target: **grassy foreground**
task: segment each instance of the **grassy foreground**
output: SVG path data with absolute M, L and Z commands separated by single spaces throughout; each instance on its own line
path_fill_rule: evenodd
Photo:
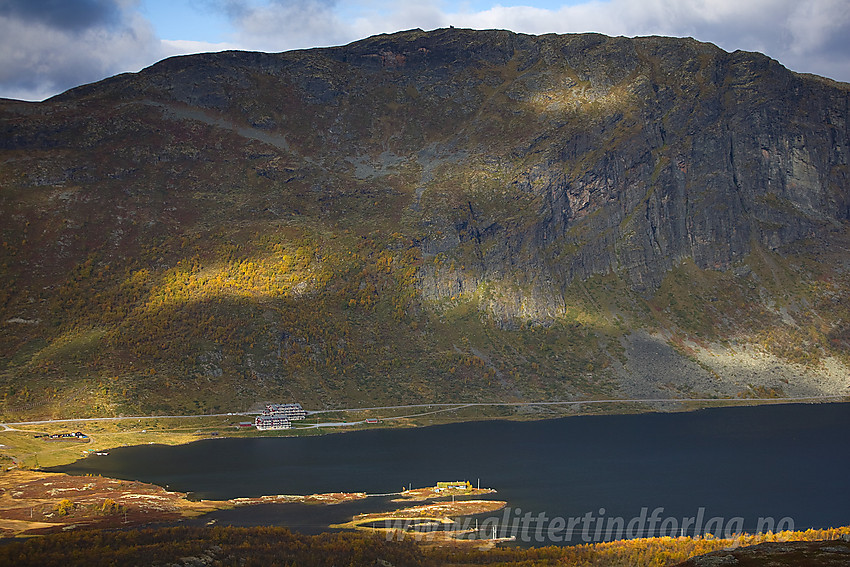
M 146 418 L 117 421 L 83 421 L 63 422 L 40 425 L 15 425 L 13 429 L 0 431 L 0 464 L 4 469 L 13 466 L 20 468 L 35 468 L 56 466 L 70 463 L 91 453 L 123 446 L 147 444 L 160 444 L 177 445 L 220 435 L 234 436 L 251 434 L 238 427 L 240 416 L 216 417 L 198 416 L 184 419 Z M 89 441 L 85 443 L 66 441 L 48 441 L 34 436 L 39 435 L 69 432 L 80 431 L 88 435 Z
M 0 546 L 0 565 L 30 566 L 75 565 L 126 565 L 178 564 L 259 566 L 276 565 L 321 566 L 339 565 L 468 566 L 474 565 L 533 566 L 571 565 L 580 566 L 648 567 L 675 565 L 692 557 L 711 552 L 770 541 L 814 541 L 835 539 L 850 532 L 850 528 L 747 536 L 737 540 L 680 538 L 659 538 L 623 541 L 568 547 L 551 547 L 530 549 L 508 548 L 480 551 L 466 547 L 425 547 L 413 540 L 388 541 L 384 538 L 348 533 L 325 534 L 310 536 L 293 533 L 284 528 L 233 528 L 229 527 L 195 528 L 182 527 L 121 531 L 85 531 L 61 533 Z

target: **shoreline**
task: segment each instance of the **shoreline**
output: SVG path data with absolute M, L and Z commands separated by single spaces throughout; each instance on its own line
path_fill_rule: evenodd
M 59 513 L 59 506 L 67 494 L 78 498 L 68 498 L 75 506 L 71 522 L 58 522 L 62 526 L 93 528 L 101 525 L 132 527 L 164 522 L 169 523 L 219 510 L 268 503 L 300 503 L 331 505 L 376 496 L 401 496 L 396 502 L 424 502 L 441 496 L 434 493 L 421 493 L 422 489 L 390 494 L 372 495 L 361 492 L 346 493 L 338 492 L 304 495 L 274 495 L 224 500 L 190 500 L 189 494 L 173 492 L 156 485 L 105 477 L 80 476 L 44 470 L 40 467 L 34 470 L 16 468 L 0 473 L 0 529 L 7 534 L 16 535 L 24 533 L 36 535 L 56 528 L 58 518 L 50 515 Z M 90 443 L 83 445 L 72 443 L 47 443 L 42 439 L 33 439 L 33 431 L 7 429 L 0 432 L 5 437 L 16 435 L 45 450 L 64 451 L 67 462 L 74 462 L 82 447 L 91 448 L 88 455 L 111 451 L 107 436 L 94 435 Z M 207 439 L 238 438 L 287 437 L 291 430 L 267 432 L 252 431 L 240 436 L 210 435 L 208 431 L 183 431 L 181 438 L 170 437 L 165 444 L 180 445 Z M 540 421 L 550 418 L 563 418 L 569 415 L 537 416 L 524 414 L 510 416 L 445 420 L 439 424 L 497 420 Z M 325 431 L 312 430 L 311 434 L 329 434 L 376 428 L 433 426 L 437 423 L 400 423 L 396 421 L 394 425 L 380 423 L 372 427 L 329 428 Z M 746 404 L 746 406 L 815 403 L 847 403 L 845 399 L 809 399 L 805 402 L 780 398 Z M 15 494 L 27 492 L 12 484 L 17 480 L 22 485 L 36 482 L 51 483 L 37 498 L 16 498 Z M 136 439 L 156 433 L 143 430 L 121 433 Z M 708 408 L 702 406 L 681 409 L 674 413 L 694 411 Z M 734 408 L 753 400 L 735 400 Z M 600 414 L 571 414 L 575 416 Z M 197 419 L 209 419 L 209 415 Z M 146 444 L 133 443 L 127 446 Z
M 155 444 L 174 446 L 212 439 L 260 438 L 324 435 L 378 429 L 428 427 L 439 425 L 485 421 L 535 421 L 595 415 L 631 415 L 653 413 L 684 413 L 713 408 L 797 404 L 850 403 L 850 397 L 837 395 L 788 398 L 725 398 L 620 400 L 616 399 L 569 401 L 416 404 L 404 406 L 389 406 L 385 409 L 440 407 L 436 411 L 404 416 L 380 416 L 377 423 L 367 423 L 365 417 L 327 423 L 310 424 L 308 420 L 287 430 L 258 431 L 254 428 L 239 428 L 235 423 L 221 423 L 252 414 L 247 412 L 209 415 L 69 418 L 0 423 L 0 455 L 14 464 L 8 466 L 0 460 L 0 470 L 36 470 L 68 465 L 94 454 L 107 453 L 115 448 Z M 84 446 L 91 448 L 79 453 L 81 443 L 32 443 L 26 436 L 87 428 L 89 440 Z M 312 411 L 307 417 L 323 413 L 357 414 L 385 408 L 344 408 Z M 184 427 L 193 420 L 204 422 L 192 427 Z M 124 427 L 121 421 L 137 422 Z M 457 415 L 469 409 L 473 414 Z M 502 413 L 487 413 L 488 408 Z M 27 426 L 23 430 L 13 426 Z M 169 426 L 170 421 L 179 422 Z

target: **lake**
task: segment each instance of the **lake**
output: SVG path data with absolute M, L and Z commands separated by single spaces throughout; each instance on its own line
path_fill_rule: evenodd
M 146 445 L 112 449 L 108 456 L 94 456 L 53 470 L 75 474 L 92 474 L 150 482 L 211 500 L 278 494 L 305 494 L 343 491 L 382 494 L 412 487 L 430 486 L 441 480 L 466 480 L 499 490 L 496 497 L 509 503 L 504 511 L 479 520 L 498 527 L 499 533 L 540 544 L 570 544 L 624 537 L 796 529 L 833 527 L 850 524 L 850 496 L 848 492 L 850 404 L 835 403 L 716 408 L 684 413 L 590 416 L 526 422 L 487 421 L 405 429 L 376 429 L 319 436 L 205 440 L 181 446 Z M 269 505 L 218 512 L 205 518 L 233 525 L 284 525 L 307 532 L 321 531 L 328 523 L 347 520 L 355 513 L 380 509 L 388 499 L 373 498 L 337 506 Z

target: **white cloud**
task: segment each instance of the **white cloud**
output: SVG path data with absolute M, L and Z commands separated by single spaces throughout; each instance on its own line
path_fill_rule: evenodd
M 798 4 L 788 18 L 787 26 L 791 30 L 792 40 L 789 47 L 790 54 L 801 55 L 827 47 L 831 39 L 843 36 L 847 43 L 847 33 L 850 29 L 850 4 L 845 0 L 811 0 Z M 846 58 L 849 54 L 845 51 L 842 55 Z
M 348 41 L 348 35 L 345 22 L 340 19 L 329 4 L 313 0 L 302 2 L 278 2 L 273 4 L 244 11 L 236 21 L 238 27 L 237 42 L 247 44 L 256 44 L 263 50 L 277 51 L 300 47 L 325 46 Z
M 387 6 L 373 6 L 371 10 L 351 19 L 347 26 L 348 33 L 354 39 L 395 31 L 419 28 L 427 30 L 454 25 L 449 14 L 443 11 L 438 2 L 412 2 L 401 1 L 386 4 Z
M 98 80 L 117 73 L 137 70 L 160 59 L 164 54 L 149 22 L 132 12 L 127 12 L 119 23 L 96 21 L 91 26 L 77 25 L 73 27 L 57 25 L 49 19 L 21 18 L 14 15 L 0 15 L 0 85 L 0 96 L 32 100 L 39 100 L 78 85 Z
M 217 43 L 188 40 L 160 40 L 161 48 L 165 56 L 173 56 L 209 52 L 216 52 L 240 49 L 240 46 L 234 43 L 221 42 Z

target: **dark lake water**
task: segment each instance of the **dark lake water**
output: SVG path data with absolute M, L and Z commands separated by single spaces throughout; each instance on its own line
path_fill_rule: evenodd
M 630 536 L 757 531 L 786 528 L 831 527 L 850 524 L 850 492 L 847 488 L 850 465 L 850 404 L 796 404 L 702 410 L 688 413 L 574 417 L 534 422 L 488 421 L 409 429 L 370 430 L 321 436 L 207 440 L 176 447 L 150 445 L 113 449 L 108 456 L 94 456 L 55 470 L 77 474 L 91 473 L 154 483 L 210 500 L 273 494 L 305 494 L 337 491 L 394 492 L 411 483 L 414 487 L 434 485 L 438 480 L 466 480 L 496 489 L 508 507 L 488 519 L 509 535 L 521 531 L 536 543 L 575 543 Z M 284 525 L 310 532 L 363 511 L 380 509 L 388 499 L 374 498 L 338 506 L 272 505 L 218 512 L 213 517 L 221 523 L 240 525 Z

